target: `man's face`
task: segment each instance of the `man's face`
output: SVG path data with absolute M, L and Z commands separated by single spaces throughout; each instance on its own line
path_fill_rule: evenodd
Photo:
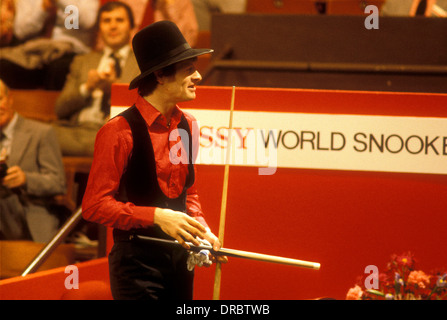
M 0 127 L 6 126 L 10 121 L 14 115 L 14 111 L 12 107 L 12 99 L 11 95 L 6 93 L 6 91 L 5 87 L 1 84 L 0 85 Z
M 119 7 L 114 10 L 102 13 L 99 20 L 99 31 L 102 38 L 105 44 L 114 50 L 117 50 L 129 43 L 131 34 L 131 28 L 129 19 L 126 9 Z
M 174 103 L 192 100 L 196 98 L 196 86 L 202 79 L 201 75 L 197 70 L 195 64 L 196 59 L 188 59 L 190 60 L 183 61 L 176 64 L 176 74 L 170 77 L 166 77 L 165 87 Z

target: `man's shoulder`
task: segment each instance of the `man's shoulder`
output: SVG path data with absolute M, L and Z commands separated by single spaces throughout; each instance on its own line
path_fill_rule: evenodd
M 101 58 L 103 53 L 101 51 L 93 50 L 91 51 L 86 53 L 78 54 L 74 57 L 73 62 L 74 63 L 84 63 L 87 61 L 93 61 L 98 60 L 98 62 Z
M 197 121 L 195 117 L 193 115 L 186 111 L 182 109 L 182 112 L 187 121 L 190 122 Z
M 52 128 L 52 126 L 50 124 L 36 120 L 19 116 L 18 121 L 18 123 L 22 123 L 22 126 L 26 127 L 30 129 L 41 131 L 45 131 L 53 129 Z
M 102 133 L 106 132 L 109 134 L 116 134 L 122 130 L 126 130 L 130 128 L 126 119 L 120 114 L 117 115 L 111 118 L 101 127 L 99 131 L 104 132 Z
M 18 130 L 22 132 L 26 132 L 32 136 L 37 139 L 45 139 L 51 136 L 55 136 L 55 132 L 51 124 L 42 122 L 40 121 L 19 116 L 16 126 L 16 130 Z

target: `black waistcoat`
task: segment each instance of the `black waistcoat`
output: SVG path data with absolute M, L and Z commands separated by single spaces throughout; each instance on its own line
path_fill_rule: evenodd
M 182 115 L 181 120 L 177 128 L 185 130 L 188 135 L 188 146 L 184 145 L 184 150 L 188 151 L 188 173 L 185 185 L 181 194 L 176 198 L 168 198 L 160 188 L 157 178 L 156 165 L 153 147 L 146 123 L 136 106 L 134 105 L 118 115 L 124 117 L 129 124 L 132 133 L 133 141 L 133 150 L 125 172 L 121 178 L 119 190 L 116 199 L 123 202 L 131 202 L 138 206 L 147 206 L 164 208 L 168 208 L 178 211 L 186 212 L 186 191 L 193 184 L 195 179 L 192 158 L 192 135 L 186 118 Z M 148 230 L 132 230 L 140 234 L 147 234 L 154 235 L 150 227 Z

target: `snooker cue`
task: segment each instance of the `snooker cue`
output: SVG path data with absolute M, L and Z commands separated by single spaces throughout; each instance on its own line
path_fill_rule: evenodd
M 204 244 L 197 246 L 189 242 L 188 243 L 191 251 L 198 252 L 201 250 L 208 250 L 212 255 L 217 256 L 221 255 L 225 256 L 248 259 L 257 261 L 274 263 L 318 270 L 320 269 L 320 263 L 308 261 L 289 258 L 265 254 L 252 252 L 233 249 L 226 248 L 222 247 L 219 251 L 214 251 L 210 245 Z M 135 235 L 134 238 L 144 241 L 149 241 L 167 245 L 172 246 L 183 246 L 177 241 L 157 238 L 139 235 Z
M 224 175 L 223 188 L 221 207 L 219 228 L 219 232 L 218 237 L 222 247 L 223 246 L 226 215 L 226 210 L 228 189 L 229 167 L 231 147 L 231 141 L 233 122 L 233 115 L 235 95 L 235 86 L 233 86 L 232 89 L 231 103 L 230 108 L 229 131 L 226 158 Z M 220 296 L 221 278 L 221 263 L 217 261 L 216 265 L 214 285 L 213 296 L 213 300 L 219 300 Z

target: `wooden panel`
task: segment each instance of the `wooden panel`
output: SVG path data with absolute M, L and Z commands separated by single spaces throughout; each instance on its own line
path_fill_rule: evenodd
M 26 268 L 44 247 L 46 245 L 29 241 L 0 241 L 0 277 L 1 279 L 20 276 Z M 73 244 L 62 244 L 51 254 L 49 258 L 38 270 L 39 271 L 47 270 L 58 267 L 66 266 L 75 263 L 75 248 Z
M 379 30 L 367 30 L 364 25 L 365 17 L 361 16 L 256 14 L 236 15 L 214 15 L 212 26 L 211 41 L 214 50 L 214 57 L 218 57 L 231 48 L 231 54 L 222 62 L 233 63 L 249 63 L 257 69 L 223 66 L 215 69 L 207 78 L 205 84 L 213 86 L 232 86 L 345 90 L 428 92 L 447 93 L 447 50 L 447 19 L 397 17 L 380 17 Z M 274 63 L 294 63 L 302 66 L 300 71 L 284 68 L 279 70 L 263 69 L 261 64 Z
M 364 15 L 364 8 L 368 5 L 375 5 L 380 9 L 384 1 L 382 0 L 361 1 L 357 0 L 299 0 L 247 0 L 246 13 L 260 13 L 283 14 L 327 14 L 350 15 Z
M 24 117 L 41 121 L 49 122 L 57 119 L 54 108 L 55 108 L 55 103 L 60 93 L 59 91 L 39 90 L 25 90 L 11 89 L 11 93 L 13 98 L 13 108 Z
M 247 0 L 246 13 L 270 13 L 293 14 L 317 14 L 318 12 L 315 3 L 315 1 L 311 0 L 251 0 Z

